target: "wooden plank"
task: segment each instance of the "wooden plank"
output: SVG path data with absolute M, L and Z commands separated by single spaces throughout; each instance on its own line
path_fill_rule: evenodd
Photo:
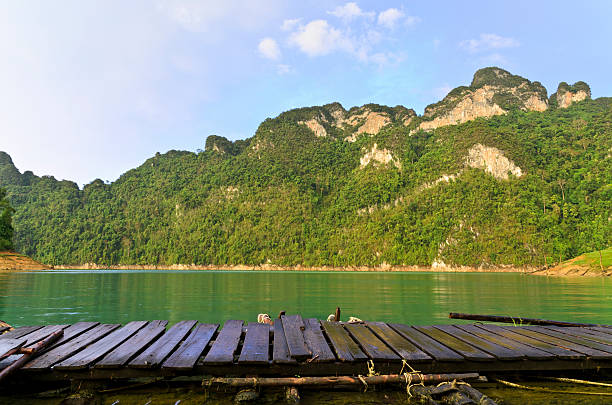
M 526 358 L 521 352 L 513 348 L 497 344 L 481 337 L 475 335 L 451 325 L 437 325 L 434 327 L 449 335 L 483 351 L 492 355 L 499 360 L 522 360 Z
M 305 328 L 301 315 L 284 316 L 284 314 L 281 319 L 289 351 L 291 357 L 297 360 L 303 360 L 311 357 L 312 354 L 309 349 L 305 341 L 303 332 Z
M 145 321 L 133 321 L 121 328 L 112 332 L 79 352 L 55 365 L 53 369 L 62 370 L 71 370 L 87 368 L 91 364 L 100 359 L 105 355 L 121 344 L 143 327 L 149 322 Z
M 539 327 L 537 331 L 544 334 L 567 340 L 573 343 L 610 353 L 609 357 L 612 359 L 612 342 L 608 343 L 604 343 L 598 340 L 597 336 L 591 335 L 582 336 L 576 332 L 571 331 L 561 327 L 562 330 L 556 330 L 545 327 Z
M 99 325 L 99 322 L 79 322 L 70 326 L 64 330 L 64 334 L 58 341 L 51 345 L 47 351 L 51 350 L 90 330 Z
M 415 326 L 415 329 L 427 335 L 455 351 L 459 353 L 468 360 L 475 361 L 491 361 L 495 360 L 495 357 L 477 348 L 438 329 L 433 326 Z
M 0 359 L 3 358 L 5 354 L 11 351 L 13 351 L 20 348 L 25 345 L 25 344 L 27 340 L 24 338 L 19 338 L 17 339 L 4 339 L 0 341 Z
M 590 329 L 601 332 L 605 333 L 610 334 L 612 335 L 612 328 L 606 327 L 591 327 L 587 328 Z
M 574 360 L 584 359 L 584 355 L 580 353 L 535 339 L 526 336 L 515 332 L 514 329 L 518 329 L 518 327 L 512 327 L 512 330 L 505 329 L 502 326 L 489 324 L 476 325 L 482 329 L 519 342 L 536 348 L 553 354 L 559 359 Z
M 266 324 L 254 323 L 249 323 L 246 332 L 241 352 L 238 363 L 245 364 L 269 364 L 269 348 L 270 326 Z
M 402 336 L 407 339 L 415 345 L 438 361 L 460 362 L 464 360 L 463 356 L 421 332 L 408 325 L 402 324 L 388 324 Z
M 519 342 L 479 328 L 474 325 L 455 325 L 455 326 L 472 334 L 480 337 L 496 344 L 510 348 L 520 352 L 528 359 L 533 360 L 550 360 L 557 357 L 553 354 Z
M 234 354 L 237 349 L 242 332 L 243 321 L 237 320 L 229 320 L 225 322 L 224 326 L 219 333 L 209 352 L 204 359 L 202 363 L 209 365 L 233 364 Z
M 22 368 L 25 370 L 42 370 L 47 369 L 69 357 L 81 350 L 90 344 L 102 338 L 122 325 L 116 324 L 101 324 L 75 337 L 67 342 L 48 351 L 37 357 L 28 363 Z
M 43 328 L 43 325 L 34 325 L 32 326 L 26 326 L 18 327 L 0 336 L 0 340 L 11 339 L 16 339 L 22 337 L 39 329 Z
M 550 333 L 545 333 L 546 330 L 538 331 L 539 327 L 535 329 L 531 326 L 523 326 L 525 327 L 515 328 L 517 333 L 555 345 L 577 352 L 582 353 L 594 359 L 612 359 L 612 354 L 592 347 L 597 344 L 594 342 L 590 347 L 576 342 L 579 338 L 572 339 L 569 336 L 561 338 L 554 336 L 552 331 L 547 331 Z M 583 340 L 583 341 L 590 342 L 585 340 Z
M 191 370 L 195 365 L 215 333 L 219 326 L 218 324 L 198 324 L 189 336 L 169 358 L 162 364 L 162 368 L 173 370 Z
M 546 327 L 563 333 L 569 333 L 602 343 L 612 345 L 612 335 L 592 329 L 579 327 L 575 328 L 553 327 Z
M 273 326 L 274 331 L 273 336 L 273 362 L 280 364 L 294 364 L 298 362 L 290 356 L 283 328 L 281 321 L 276 321 Z
M 396 354 L 370 330 L 363 324 L 356 324 L 346 323 L 344 326 L 358 343 L 363 350 L 372 360 L 379 361 L 399 361 L 400 357 Z
M 331 342 L 334 350 L 339 360 L 345 362 L 363 361 L 369 359 L 367 355 L 363 352 L 349 334 L 339 322 L 333 322 L 323 321 L 321 323 L 324 330 Z
M 128 366 L 134 368 L 152 368 L 161 364 L 187 335 L 197 322 L 196 320 L 187 320 L 185 321 L 180 321 L 174 325 L 162 336 L 135 358 L 128 363 Z
M 306 343 L 312 354 L 310 361 L 315 363 L 326 362 L 332 362 L 336 360 L 336 358 L 333 353 L 322 332 L 321 325 L 317 319 L 313 318 L 309 318 L 304 321 L 305 328 L 303 333 Z
M 433 360 L 432 357 L 427 354 L 402 336 L 385 323 L 381 322 L 367 322 L 367 326 L 382 340 L 388 345 L 402 358 L 408 361 L 415 362 L 424 362 Z
M 20 359 L 23 355 L 21 354 L 17 354 L 15 355 L 11 355 L 1 360 L 0 361 L 0 370 L 2 370 L 7 367 L 14 363 L 16 361 Z
M 145 348 L 158 338 L 165 332 L 168 321 L 162 320 L 155 320 L 150 322 L 133 336 L 116 348 L 110 352 L 93 366 L 95 368 L 118 368 L 124 365 L 131 359 L 137 355 Z
M 24 336 L 23 337 L 27 339 L 25 346 L 29 346 L 33 345 L 39 341 L 44 339 L 54 333 L 60 330 L 66 329 L 66 328 L 71 325 L 66 324 L 62 325 L 49 325 L 35 331 Z

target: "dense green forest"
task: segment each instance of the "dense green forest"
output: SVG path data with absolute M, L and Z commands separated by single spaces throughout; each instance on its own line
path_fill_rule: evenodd
M 231 142 L 219 136 L 210 136 L 203 152 L 172 151 L 156 155 L 110 184 L 97 180 L 80 189 L 75 183 L 18 171 L 7 154 L 0 153 L 0 185 L 5 188 L 14 210 L 15 245 L 17 250 L 47 264 L 97 263 L 102 264 L 263 264 L 320 266 L 381 265 L 430 265 L 434 263 L 473 266 L 536 266 L 553 263 L 612 245 L 612 98 L 580 101 L 565 109 L 553 107 L 543 112 L 530 112 L 510 107 L 507 114 L 438 128 L 429 132 L 415 129 L 420 117 L 407 121 L 411 110 L 372 105 L 351 109 L 346 114 L 376 111 L 387 114 L 389 121 L 376 135 L 361 133 L 352 143 L 346 140 L 364 122 L 356 119 L 341 126 L 331 124 L 343 106 L 336 104 L 292 110 L 262 122 L 253 138 Z M 521 170 L 521 175 L 509 174 L 502 179 L 465 162 L 476 144 L 496 149 Z M 392 162 L 361 164 L 366 153 L 375 149 L 387 152 Z M 318 137 L 303 123 L 315 117 L 327 133 Z
M 13 238 L 12 215 L 14 211 L 6 197 L 6 191 L 0 187 L 0 251 L 5 251 L 13 249 L 13 244 L 12 242 Z

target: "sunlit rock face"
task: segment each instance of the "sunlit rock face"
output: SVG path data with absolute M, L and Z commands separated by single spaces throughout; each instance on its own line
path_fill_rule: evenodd
M 384 149 L 378 149 L 377 144 L 374 144 L 371 150 L 364 154 L 360 159 L 360 167 L 365 168 L 368 164 L 372 164 L 376 166 L 382 165 L 386 165 L 391 164 L 401 170 L 401 163 L 395 159 L 393 155 L 390 150 Z
M 591 89 L 585 82 L 579 81 L 570 86 L 565 82 L 561 82 L 558 87 L 557 92 L 551 95 L 551 102 L 556 102 L 558 108 L 566 108 L 574 103 L 589 99 L 591 99 Z
M 467 166 L 484 170 L 498 179 L 507 180 L 511 174 L 517 177 L 522 177 L 523 173 L 520 167 L 516 166 L 513 162 L 503 155 L 503 153 L 497 148 L 485 146 L 481 144 L 475 144 L 468 152 L 466 159 Z

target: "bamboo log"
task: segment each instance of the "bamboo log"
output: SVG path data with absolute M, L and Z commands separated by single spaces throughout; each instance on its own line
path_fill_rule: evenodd
M 498 405 L 493 400 L 474 388 L 469 385 L 465 384 L 457 384 L 457 388 L 465 393 L 473 400 L 480 405 Z
M 471 380 L 479 378 L 479 374 L 475 373 L 445 374 L 416 374 L 367 376 L 360 377 L 342 376 L 318 377 L 266 377 L 236 378 L 214 377 L 204 382 L 205 386 L 207 384 L 225 385 L 233 387 L 276 386 L 324 386 L 347 385 L 371 385 L 401 383 L 408 383 L 417 384 L 422 382 L 432 384 L 457 380 Z
M 63 330 L 59 330 L 38 343 L 31 347 L 26 349 L 22 349 L 21 352 L 24 353 L 22 357 L 17 360 L 12 364 L 0 372 L 0 381 L 8 377 L 10 374 L 18 369 L 31 359 L 37 352 L 42 350 L 49 346 L 63 336 Z
M 548 325 L 574 327 L 610 327 L 610 325 L 595 324 L 570 322 L 539 319 L 531 318 L 511 317 L 507 316 L 485 315 L 474 314 L 454 313 L 449 313 L 449 318 L 456 319 L 483 321 L 507 323 L 512 323 L 518 325 Z

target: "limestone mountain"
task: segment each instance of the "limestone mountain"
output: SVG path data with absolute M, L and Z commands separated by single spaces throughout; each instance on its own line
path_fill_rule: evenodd
M 477 71 L 470 86 L 456 88 L 440 102 L 427 107 L 422 117 L 404 106 L 390 107 L 372 104 L 346 109 L 338 103 L 291 110 L 263 121 L 252 138 L 233 142 L 216 134 L 207 138 L 203 152 L 172 151 L 154 156 L 108 185 L 99 179 L 80 189 L 75 183 L 18 171 L 8 155 L 0 152 L 0 186 L 5 187 L 13 207 L 16 250 L 49 264 L 216 264 L 338 266 L 434 265 L 439 266 L 534 266 L 559 261 L 612 244 L 612 98 L 591 99 L 587 84 L 561 85 L 550 101 L 543 86 L 497 68 L 487 68 Z

